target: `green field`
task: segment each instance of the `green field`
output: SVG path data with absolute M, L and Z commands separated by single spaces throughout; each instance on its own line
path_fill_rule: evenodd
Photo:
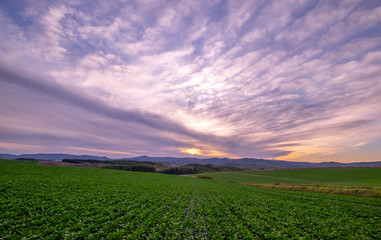
M 219 180 L 232 181 L 243 183 L 254 183 L 271 184 L 275 183 L 298 184 L 313 184 L 326 185 L 349 186 L 362 186 L 381 187 L 381 168 L 323 168 L 321 169 L 300 169 L 284 170 L 262 171 L 225 172 L 215 173 L 208 173 L 207 175 Z
M 0 159 L 1 162 L 4 163 L 11 163 L 26 164 L 31 164 L 36 165 L 40 162 L 37 160 L 14 160 Z
M 104 169 L 43 166 L 32 164 L 15 164 L 11 162 L 0 161 L 0 239 L 7 239 L 134 239 L 288 239 L 293 238 L 316 239 L 381 239 L 381 199 L 287 191 L 248 187 L 226 181 L 211 180 L 151 173 L 130 172 Z

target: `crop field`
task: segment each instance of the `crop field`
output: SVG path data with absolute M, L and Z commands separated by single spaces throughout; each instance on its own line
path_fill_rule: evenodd
M 320 169 L 301 169 L 283 170 L 261 171 L 226 172 L 214 173 L 209 173 L 207 174 L 215 179 L 240 182 L 245 183 L 256 183 L 271 184 L 275 183 L 298 184 L 313 184 L 326 185 L 349 186 L 362 186 L 381 187 L 381 168 L 322 168 Z
M 105 169 L 44 166 L 33 164 L 15 163 L 0 160 L 0 239 L 7 239 L 135 239 L 288 239 L 293 238 L 316 239 L 381 239 L 381 203 L 379 199 L 287 191 L 248 187 L 226 181 L 221 181 L 151 173 L 129 172 Z

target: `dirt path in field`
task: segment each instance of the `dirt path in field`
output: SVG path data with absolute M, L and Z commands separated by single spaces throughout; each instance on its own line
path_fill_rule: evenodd
M 317 183 L 318 182 L 308 180 L 300 179 L 292 178 L 282 177 L 278 177 L 268 176 L 255 174 L 241 173 L 236 173 L 242 175 L 254 176 L 267 178 L 274 179 L 280 179 L 291 180 L 305 182 Z

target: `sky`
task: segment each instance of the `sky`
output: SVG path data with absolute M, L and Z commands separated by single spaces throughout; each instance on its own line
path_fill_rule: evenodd
M 381 1 L 375 0 L 290 0 L 274 1 L 266 0 L 238 1 L 216 0 L 152 1 L 148 0 L 124 1 L 79 1 L 1 0 L 0 8 L 0 152 L 17 154 L 26 153 L 60 153 L 104 155 L 114 158 L 144 155 L 152 156 L 254 158 L 317 162 L 328 161 L 351 162 L 381 160 Z

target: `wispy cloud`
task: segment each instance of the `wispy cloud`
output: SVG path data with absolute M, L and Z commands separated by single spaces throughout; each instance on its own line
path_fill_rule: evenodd
M 381 87 L 381 41 L 380 36 L 381 4 L 376 1 L 247 1 L 238 4 L 232 1 L 183 1 L 173 2 L 159 1 L 101 2 L 95 1 L 84 2 L 69 1 L 49 3 L 25 2 L 19 4 L 4 2 L 0 4 L 0 39 L 1 91 L 2 139 L 10 144 L 22 144 L 23 132 L 40 139 L 52 138 L 55 133 L 62 137 L 62 146 L 140 154 L 181 155 L 183 149 L 198 149 L 205 153 L 221 152 L 232 156 L 278 158 L 314 157 L 318 160 L 320 154 L 346 151 L 361 143 L 370 142 L 380 137 L 381 110 L 379 106 Z M 54 112 L 48 133 L 37 119 L 48 112 Z M 12 115 L 19 116 L 25 109 L 23 116 L 36 119 L 29 123 L 19 120 L 12 122 Z M 73 122 L 63 116 L 71 112 L 78 114 Z M 19 99 L 21 91 L 26 96 L 25 100 Z M 28 112 L 27 101 L 34 110 Z M 65 131 L 59 130 L 65 124 Z

